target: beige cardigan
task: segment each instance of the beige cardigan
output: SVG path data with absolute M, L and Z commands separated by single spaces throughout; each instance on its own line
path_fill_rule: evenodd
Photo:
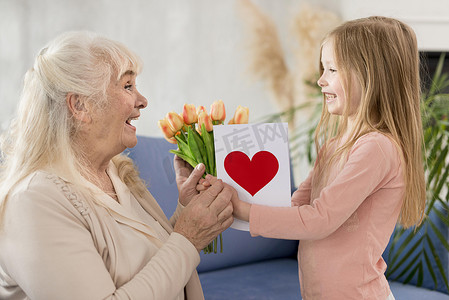
M 119 178 L 115 167 L 111 161 L 108 171 L 120 200 L 120 204 L 107 195 L 99 192 L 98 199 L 102 205 L 94 204 L 86 199 L 75 187 L 59 177 L 42 171 L 35 172 L 19 183 L 12 192 L 8 202 L 4 222 L 4 229 L 0 234 L 0 299 L 33 299 L 56 300 L 83 299 L 184 299 L 185 294 L 188 300 L 204 299 L 196 268 L 200 260 L 199 254 L 195 247 L 182 235 L 172 232 L 174 222 L 180 210 L 180 205 L 169 222 L 153 197 L 149 195 L 146 199 L 136 198 Z

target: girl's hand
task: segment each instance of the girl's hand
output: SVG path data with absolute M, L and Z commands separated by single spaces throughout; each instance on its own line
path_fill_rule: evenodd
M 196 187 L 196 190 L 200 193 L 201 193 L 208 189 L 211 185 L 206 179 L 201 178 L 199 182 Z
M 249 222 L 249 216 L 250 212 L 251 204 L 243 201 L 239 199 L 237 191 L 232 187 L 229 185 L 225 183 L 223 183 L 225 186 L 231 189 L 232 193 L 231 201 L 233 206 L 233 214 L 235 218 L 245 221 Z M 205 186 L 211 185 L 218 181 L 218 179 L 214 176 L 207 174 L 205 180 L 208 183 L 202 183 L 203 188 L 208 188 Z M 197 187 L 197 191 L 199 189 L 198 185 Z

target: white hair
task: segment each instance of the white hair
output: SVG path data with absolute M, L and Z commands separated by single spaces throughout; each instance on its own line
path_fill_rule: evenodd
M 10 190 L 20 181 L 36 170 L 46 170 L 63 177 L 76 184 L 87 187 L 86 179 L 82 175 L 82 157 L 77 153 L 73 138 L 78 129 L 67 104 L 66 98 L 69 92 L 84 97 L 98 107 L 106 100 L 106 92 L 113 75 L 119 78 L 125 71 L 130 70 L 138 74 L 141 68 L 141 61 L 137 56 L 120 43 L 90 32 L 69 32 L 59 36 L 40 51 L 35 60 L 34 65 L 25 75 L 23 89 L 16 118 L 12 121 L 10 127 L 3 135 L 1 140 L 0 207 L 0 217 L 2 216 Z M 116 164 L 133 164 L 128 158 L 121 156 L 113 159 Z M 118 168 L 133 173 L 134 168 Z M 137 180 L 135 174 L 132 174 L 133 181 Z M 129 176 L 121 173 L 122 178 Z

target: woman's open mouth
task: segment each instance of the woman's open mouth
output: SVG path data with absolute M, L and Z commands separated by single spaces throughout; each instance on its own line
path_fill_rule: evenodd
M 135 120 L 138 120 L 139 117 L 132 117 L 128 118 L 125 122 L 128 126 L 135 130 L 136 129 L 135 126 L 134 126 L 130 123 Z

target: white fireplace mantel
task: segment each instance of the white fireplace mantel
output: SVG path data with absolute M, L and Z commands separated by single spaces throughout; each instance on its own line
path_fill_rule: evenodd
M 348 20 L 373 15 L 379 15 L 397 18 L 411 26 L 415 30 L 418 41 L 418 46 L 421 51 L 449 51 L 449 0 L 379 0 L 371 1 L 349 0 L 340 0 L 341 15 L 344 20 Z

